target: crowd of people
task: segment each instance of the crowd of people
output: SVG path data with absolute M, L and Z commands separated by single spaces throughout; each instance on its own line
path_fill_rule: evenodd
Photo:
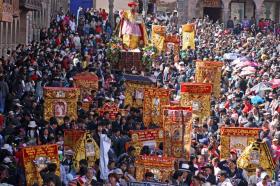
M 103 10 L 92 10 L 80 10 L 78 20 L 74 16 L 60 12 L 51 22 L 49 28 L 43 29 L 40 34 L 40 41 L 34 41 L 27 45 L 19 44 L 15 50 L 9 50 L 0 60 L 0 140 L 0 183 L 12 185 L 26 185 L 26 180 L 22 165 L 22 160 L 19 152 L 21 148 L 34 145 L 53 144 L 63 145 L 63 135 L 64 129 L 81 129 L 90 131 L 94 140 L 99 146 L 100 134 L 106 134 L 111 139 L 112 143 L 109 153 L 109 171 L 108 180 L 101 179 L 98 159 L 93 167 L 89 167 L 87 160 L 80 160 L 78 171 L 73 168 L 73 152 L 60 149 L 61 159 L 60 167 L 50 164 L 40 172 L 45 185 L 92 185 L 125 186 L 130 182 L 136 181 L 135 153 L 136 149 L 132 145 L 126 150 L 125 145 L 130 139 L 129 130 L 144 130 L 142 108 L 134 108 L 124 104 L 125 81 L 122 72 L 114 70 L 106 56 L 106 45 L 110 40 L 114 31 L 108 20 L 108 14 Z M 169 180 L 164 180 L 170 184 L 179 186 L 219 185 L 223 186 L 270 185 L 274 182 L 278 184 L 280 176 L 278 169 L 280 154 L 280 127 L 279 123 L 280 101 L 280 92 L 278 86 L 252 90 L 254 86 L 260 83 L 265 84 L 274 79 L 280 79 L 280 45 L 279 30 L 276 24 L 268 20 L 260 20 L 257 25 L 255 20 L 245 20 L 241 21 L 229 19 L 227 25 L 212 22 L 205 18 L 191 20 L 196 26 L 195 50 L 189 48 L 185 52 L 185 56 L 175 59 L 167 55 L 168 60 L 153 63 L 151 71 L 144 74 L 155 78 L 159 87 L 175 89 L 174 99 L 180 99 L 180 83 L 194 81 L 195 71 L 195 60 L 216 60 L 224 62 L 221 85 L 221 96 L 217 99 L 211 97 L 211 117 L 193 126 L 191 152 L 191 158 L 180 162 Z M 257 167 L 255 175 L 249 177 L 246 171 L 238 168 L 236 161 L 239 153 L 234 149 L 230 149 L 231 157 L 227 160 L 219 160 L 220 130 L 221 126 L 240 127 L 253 127 L 260 128 L 260 140 L 268 143 L 276 165 L 275 176 L 271 177 L 262 167 Z M 78 102 L 78 120 L 71 120 L 69 116 L 64 117 L 63 124 L 58 126 L 58 120 L 54 117 L 49 121 L 45 121 L 43 117 L 43 87 L 73 87 L 73 75 L 85 71 L 94 72 L 99 78 L 99 90 L 91 92 L 87 99 L 91 101 L 90 109 L 86 112 Z M 146 19 L 146 25 L 149 33 L 152 24 L 168 25 L 169 31 L 175 34 L 180 34 L 177 13 L 175 12 L 165 20 L 151 16 Z M 100 117 L 95 109 L 102 107 L 105 102 L 112 101 L 118 104 L 120 108 L 130 109 L 127 115 L 118 114 L 115 120 L 110 120 L 107 113 Z M 230 59 L 225 58 L 225 53 L 235 53 L 257 64 L 253 73 L 242 74 L 242 68 L 237 68 Z M 149 155 L 154 154 L 159 155 L 162 151 L 143 147 L 141 154 Z M 151 172 L 146 172 L 144 182 L 157 182 L 156 176 Z M 261 101 L 254 103 L 250 97 L 259 96 Z M 60 176 L 55 175 L 56 169 L 60 169 Z M 116 26 L 119 18 L 116 18 Z

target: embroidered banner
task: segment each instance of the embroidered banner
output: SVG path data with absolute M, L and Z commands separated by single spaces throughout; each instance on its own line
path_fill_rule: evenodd
M 206 118 L 210 116 L 211 106 L 210 102 L 212 89 L 212 85 L 211 84 L 203 83 L 181 83 L 181 95 L 180 102 L 181 106 L 185 106 L 192 107 L 193 118 L 199 118 L 201 122 L 201 120 Z
M 85 133 L 85 131 L 81 130 L 72 129 L 68 130 L 64 130 L 64 149 L 69 149 L 69 148 L 73 150 L 73 149 L 75 146 L 77 142 Z
M 68 116 L 72 119 L 76 120 L 78 116 L 77 115 L 77 103 L 80 93 L 79 89 L 77 88 L 72 88 L 52 87 L 45 87 L 44 90 L 44 118 L 47 122 L 52 117 L 56 117 L 58 120 L 60 125 L 63 121 L 63 117 Z
M 180 37 L 176 35 L 166 35 L 165 38 L 164 42 L 164 46 L 165 52 L 171 53 L 172 51 L 174 55 L 179 55 L 180 45 Z
M 158 51 L 163 51 L 164 47 L 164 42 L 165 38 L 166 28 L 165 26 L 156 25 L 152 25 L 152 44 L 156 47 Z
M 102 108 L 98 109 L 98 112 L 100 116 L 103 116 L 105 112 L 108 112 L 109 114 L 109 118 L 113 120 L 114 120 L 116 116 L 119 112 L 119 108 L 117 104 L 108 102 L 104 104 Z
M 173 157 L 179 158 L 183 158 L 188 160 L 190 156 L 191 140 L 192 121 L 191 123 L 192 115 L 192 108 L 190 107 L 167 106 L 164 106 L 163 109 L 163 128 L 165 132 L 165 143 L 164 150 L 166 155 Z
M 43 169 L 42 168 L 46 167 L 48 163 L 53 162 L 51 163 L 56 163 L 57 165 L 56 175 L 60 176 L 60 164 L 58 156 L 58 147 L 55 143 L 50 145 L 44 145 L 38 146 L 26 147 L 22 149 L 23 157 L 23 162 L 25 173 L 27 185 L 32 185 L 36 183 L 39 185 L 43 185 L 43 181 L 41 177 L 39 171 Z
M 221 89 L 220 85 L 221 81 L 221 71 L 223 66 L 223 62 L 209 61 L 196 61 L 196 72 L 195 76 L 196 82 L 203 83 L 211 83 L 213 86 L 213 90 L 212 88 L 213 95 L 217 98 L 219 98 L 220 94 L 220 89 Z
M 222 127 L 221 130 L 221 149 L 220 158 L 222 159 L 226 159 L 230 157 L 230 150 L 235 149 L 238 155 L 239 156 L 248 145 L 258 139 L 259 135 L 259 130 L 261 130 L 257 128 L 253 128 L 233 127 Z
M 183 50 L 187 50 L 189 46 L 191 49 L 195 49 L 195 26 L 192 24 L 184 24 L 186 25 L 182 25 L 182 48 Z
M 142 181 L 144 178 L 144 174 L 149 171 L 155 174 L 158 179 L 159 182 L 164 182 L 170 178 L 174 171 L 174 168 L 175 158 L 169 157 L 149 156 L 138 156 L 137 160 L 136 158 L 135 166 L 137 167 L 136 174 L 136 180 L 138 181 Z
M 151 150 L 157 150 L 161 142 L 164 146 L 164 130 L 162 129 L 145 129 L 147 130 L 134 131 L 130 131 L 131 139 L 131 141 L 126 144 L 126 147 L 132 146 L 136 148 L 136 154 L 139 155 L 143 146 L 149 146 Z
M 169 89 L 153 88 L 145 88 L 144 91 L 144 102 L 143 119 L 145 126 L 149 126 L 150 124 L 154 124 L 158 126 L 162 126 L 163 120 L 162 115 L 163 109 L 162 111 L 162 106 L 167 105 L 169 105 L 170 99 L 170 91 Z

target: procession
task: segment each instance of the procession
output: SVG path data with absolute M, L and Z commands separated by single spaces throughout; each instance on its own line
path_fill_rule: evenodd
M 39 40 L 24 44 L 18 44 L 15 49 L 7 50 L 0 59 L 0 185 L 29 186 L 186 186 L 280 186 L 279 161 L 280 157 L 280 26 L 276 21 L 265 19 L 239 19 L 228 17 L 226 24 L 218 20 L 213 21 L 211 16 L 196 17 L 182 22 L 177 10 L 166 13 L 166 17 L 153 14 L 143 15 L 139 2 L 128 2 L 126 9 L 115 11 L 113 17 L 104 9 L 85 8 L 79 7 L 76 15 L 61 9 L 52 18 L 48 27 L 40 30 Z

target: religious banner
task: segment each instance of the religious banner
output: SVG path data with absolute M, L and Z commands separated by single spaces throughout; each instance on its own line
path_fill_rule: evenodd
M 247 146 L 255 141 L 259 136 L 259 130 L 258 128 L 254 128 L 234 127 L 224 127 L 222 128 L 221 129 L 221 149 L 220 158 L 222 159 L 226 159 L 230 157 L 230 150 L 234 149 L 235 150 L 237 151 L 238 156 L 240 156 L 240 155 Z
M 201 121 L 209 116 L 210 116 L 211 106 L 210 102 L 212 89 L 212 85 L 207 83 L 181 83 L 181 92 L 180 105 L 183 106 L 192 107 L 192 113 L 193 118 L 197 118 Z
M 73 149 L 75 146 L 78 140 L 83 136 L 84 136 L 85 132 L 84 130 L 70 129 L 68 130 L 64 130 L 64 149 Z
M 104 104 L 103 107 L 98 109 L 98 112 L 100 116 L 103 116 L 105 112 L 108 112 L 109 113 L 109 117 L 112 121 L 113 120 L 117 117 L 116 116 L 119 112 L 119 108 L 117 104 L 109 102 L 108 102 Z
M 73 160 L 73 164 L 76 169 L 80 168 L 79 167 L 79 161 L 83 159 L 86 159 L 90 167 L 94 166 L 95 165 L 95 161 L 100 158 L 99 156 L 100 154 L 99 147 L 93 138 L 92 139 L 91 133 L 87 132 L 85 134 L 77 140 L 73 149 L 74 153 Z
M 180 37 L 177 35 L 170 35 L 170 34 L 165 36 L 164 45 L 165 52 L 171 53 L 172 52 L 175 56 L 178 55 L 179 55 L 180 47 Z
M 182 48 L 183 50 L 187 50 L 189 46 L 191 49 L 195 49 L 195 25 L 193 24 L 184 24 L 186 25 L 182 25 Z
M 55 163 L 57 165 L 56 174 L 56 175 L 60 176 L 60 164 L 58 154 L 58 147 L 55 143 L 50 145 L 42 145 L 38 146 L 26 147 L 22 149 L 23 157 L 24 173 L 25 171 L 26 182 L 28 186 L 35 185 L 33 184 L 43 185 L 43 181 L 40 175 L 40 170 L 41 170 L 47 166 L 47 164 L 51 163 Z
M 132 107 L 143 107 L 144 93 L 144 89 L 152 87 L 154 83 L 151 79 L 151 78 L 143 76 L 131 75 L 125 74 L 124 76 L 126 80 L 125 83 L 125 94 L 124 92 L 125 100 L 125 105 L 128 105 Z
M 93 73 L 89 72 L 85 72 L 78 74 L 73 77 L 74 81 L 74 83 L 75 87 L 80 88 L 80 97 L 83 102 L 85 100 L 87 96 L 91 95 L 91 91 L 93 90 L 98 91 L 98 80 L 99 82 L 98 76 Z
M 276 166 L 272 158 L 271 152 L 266 142 L 261 142 L 255 141 L 245 148 L 244 150 L 239 157 L 238 156 L 237 163 L 238 167 L 244 169 L 248 174 L 248 176 L 255 175 L 256 169 L 256 168 L 261 167 L 269 174 L 270 178 L 272 178 L 275 170 Z
M 220 96 L 220 92 L 221 86 L 220 88 L 221 78 L 221 71 L 223 66 L 223 62 L 211 61 L 196 61 L 196 72 L 195 76 L 196 82 L 201 83 L 210 83 L 213 85 L 212 90 L 212 92 L 215 98 L 217 98 Z
M 158 126 L 162 126 L 163 120 L 162 115 L 163 111 L 162 106 L 169 105 L 170 99 L 170 91 L 169 89 L 153 88 L 145 88 L 144 93 L 144 102 L 143 115 L 143 119 L 145 126 L 149 126 L 150 124 L 154 124 Z
M 79 89 L 77 88 L 72 88 L 52 87 L 45 87 L 44 90 L 44 118 L 47 122 L 52 117 L 56 117 L 58 120 L 60 125 L 63 121 L 63 118 L 66 116 L 76 120 L 78 116 L 77 115 L 77 103 L 80 93 Z
M 174 168 L 175 158 L 171 157 L 167 157 L 163 156 L 164 157 L 156 156 L 138 156 L 135 163 L 135 167 L 137 167 L 136 172 L 136 180 L 138 181 L 142 181 L 146 172 L 153 172 L 156 178 L 159 182 L 164 182 L 167 180 L 169 180 L 173 173 L 175 169 Z
M 150 149 L 155 150 L 159 147 L 160 143 L 164 143 L 164 130 L 162 129 L 147 129 L 145 130 L 140 130 L 130 131 L 131 139 L 131 141 L 126 144 L 126 147 L 132 146 L 135 147 L 136 151 L 136 154 L 139 155 L 141 150 L 143 147 L 144 146 L 149 146 Z
M 164 150 L 167 155 L 172 157 L 179 158 L 183 158 L 189 160 L 190 156 L 191 140 L 192 120 L 192 108 L 190 107 L 165 106 L 164 106 L 163 109 L 163 127 L 165 134 L 165 145 Z
M 156 47 L 158 51 L 163 51 L 164 47 L 164 43 L 166 31 L 166 27 L 164 26 L 156 25 L 152 25 L 152 44 Z

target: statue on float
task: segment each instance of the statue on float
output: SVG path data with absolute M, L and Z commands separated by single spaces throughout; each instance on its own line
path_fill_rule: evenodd
M 138 14 L 137 11 L 138 3 L 134 2 L 127 3 L 130 8 L 130 10 L 128 10 L 120 12 L 120 17 L 121 17 L 119 29 L 119 36 L 122 40 L 124 49 L 135 49 L 141 47 L 142 47 L 148 44 L 148 39 L 146 30 L 142 15 Z

